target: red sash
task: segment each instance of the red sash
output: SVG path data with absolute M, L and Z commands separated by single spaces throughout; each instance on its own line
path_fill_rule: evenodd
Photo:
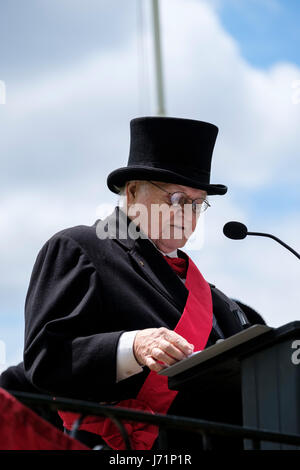
M 212 301 L 210 287 L 190 257 L 185 284 L 189 292 L 186 304 L 182 315 L 174 331 L 185 338 L 189 343 L 194 344 L 194 351 L 204 350 L 212 327 Z M 151 371 L 147 377 L 136 398 L 120 401 L 116 406 L 124 407 L 147 412 L 166 414 L 178 392 L 168 389 L 168 378 Z M 85 417 L 81 425 L 80 429 L 100 435 L 109 446 L 116 450 L 125 450 L 124 441 L 116 425 L 108 418 L 96 416 Z M 150 450 L 158 435 L 158 426 L 147 423 L 132 422 L 128 423 L 123 422 L 130 439 L 132 450 Z M 71 429 L 74 422 L 79 416 L 79 414 L 68 412 L 59 412 L 66 428 Z

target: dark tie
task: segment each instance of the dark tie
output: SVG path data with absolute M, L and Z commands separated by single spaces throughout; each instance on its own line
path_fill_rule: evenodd
M 188 263 L 187 262 L 185 259 L 176 257 L 172 257 L 164 256 L 164 258 L 167 262 L 172 268 L 179 277 L 184 278 L 186 278 L 187 268 Z

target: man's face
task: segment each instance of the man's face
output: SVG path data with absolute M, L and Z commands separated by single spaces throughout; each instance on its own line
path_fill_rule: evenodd
M 199 199 L 198 203 L 207 197 L 206 191 L 182 185 L 157 181 L 153 181 L 154 184 L 146 181 L 131 181 L 126 184 L 127 206 L 128 216 L 138 224 L 142 230 L 156 245 L 160 250 L 167 253 L 184 246 L 194 231 L 199 217 L 199 213 L 193 213 L 191 200 Z M 170 204 L 170 194 L 181 191 L 187 199 L 184 207 L 178 206 L 175 207 Z

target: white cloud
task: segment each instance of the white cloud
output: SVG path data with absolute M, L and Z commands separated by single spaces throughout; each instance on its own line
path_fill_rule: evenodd
M 61 194 L 51 194 L 51 198 L 45 193 L 37 191 L 14 193 L 0 202 L 0 254 L 1 264 L 6 268 L 0 272 L 0 285 L 4 288 L 24 288 L 24 283 L 28 282 L 29 273 L 38 251 L 41 247 L 54 233 L 67 227 L 81 224 L 92 225 L 100 216 L 97 206 L 98 200 L 94 199 L 83 198 L 75 204 L 72 194 L 68 197 Z M 23 276 L 26 271 L 28 276 Z
M 34 77 L 16 89 L 11 90 L 7 104 L 8 113 L 15 119 L 31 119 L 33 114 L 49 112 L 58 112 L 75 103 L 83 103 L 88 100 L 90 102 L 101 100 L 107 106 L 113 96 L 117 100 L 122 99 L 126 102 L 129 93 L 133 93 L 136 84 L 132 78 L 132 73 L 136 66 L 135 62 L 136 58 L 132 55 L 132 50 L 130 49 L 90 54 L 79 62 L 65 68 L 55 69 L 51 75 Z M 123 80 L 119 80 L 118 73 L 119 65 L 123 61 L 127 64 L 122 73 Z
M 242 58 L 237 42 L 224 31 L 216 15 L 208 3 L 189 0 L 185 2 L 163 0 L 162 21 L 164 27 L 163 42 L 165 57 L 167 100 L 171 114 L 211 121 L 219 126 L 220 130 L 215 152 L 216 170 L 214 174 L 220 176 L 228 182 L 246 188 L 259 188 L 280 178 L 295 178 L 295 169 L 300 169 L 298 154 L 300 119 L 300 106 L 292 105 L 292 82 L 300 76 L 300 69 L 292 64 L 276 64 L 268 70 L 259 70 L 249 64 Z
M 226 202 L 226 198 L 216 202 L 214 213 L 208 215 L 206 221 L 205 245 L 201 251 L 188 253 L 194 260 L 207 281 L 214 284 L 229 296 L 240 300 L 256 309 L 270 325 L 275 327 L 299 319 L 298 307 L 300 299 L 298 286 L 299 282 L 300 268 L 297 258 L 276 242 L 266 238 L 250 236 L 243 240 L 230 240 L 224 237 L 222 231 L 224 223 L 230 220 L 238 220 L 248 225 L 248 230 L 252 232 L 255 221 L 250 221 L 246 209 L 244 214 L 240 207 L 236 207 L 229 198 Z M 297 251 L 297 245 L 299 238 L 300 222 L 298 212 L 275 219 L 271 219 L 264 225 L 256 226 L 255 231 L 259 231 L 271 233 L 284 241 Z

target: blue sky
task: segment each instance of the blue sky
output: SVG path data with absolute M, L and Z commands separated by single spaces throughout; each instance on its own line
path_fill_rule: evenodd
M 300 65 L 300 30 L 299 26 L 300 10 L 300 4 L 298 0 L 229 0 L 225 0 L 219 4 L 221 5 L 219 10 L 221 21 L 227 31 L 236 38 L 241 48 L 242 54 L 248 61 L 257 66 L 265 68 L 278 61 L 287 62 L 291 62 Z
M 144 26 L 142 40 L 136 0 L 43 0 L 4 0 L 1 4 L 0 29 L 0 80 L 5 80 L 7 92 L 6 105 L 0 105 L 0 162 L 0 297 L 0 339 L 6 343 L 7 365 L 22 360 L 24 302 L 32 268 L 38 252 L 47 239 L 57 231 L 72 225 L 94 223 L 103 204 L 114 205 L 118 199 L 106 188 L 106 177 L 109 172 L 127 163 L 129 144 L 129 120 L 135 116 L 155 114 L 152 41 L 149 1 L 144 0 Z M 299 147 L 300 105 L 292 102 L 294 81 L 300 80 L 299 20 L 300 6 L 296 0 L 161 0 L 161 18 L 167 115 L 213 121 L 219 128 L 212 168 L 212 182 L 227 184 L 229 189 L 227 196 L 213 198 L 210 213 L 205 216 L 205 243 L 203 249 L 189 252 L 208 281 L 215 284 L 228 295 L 238 298 L 256 308 L 273 327 L 294 320 L 299 304 L 298 284 L 299 272 L 297 260 L 272 241 L 249 239 L 235 243 L 222 236 L 222 226 L 229 220 L 241 220 L 253 231 L 270 231 L 299 251 Z M 144 63 L 140 63 L 142 43 L 144 47 Z

